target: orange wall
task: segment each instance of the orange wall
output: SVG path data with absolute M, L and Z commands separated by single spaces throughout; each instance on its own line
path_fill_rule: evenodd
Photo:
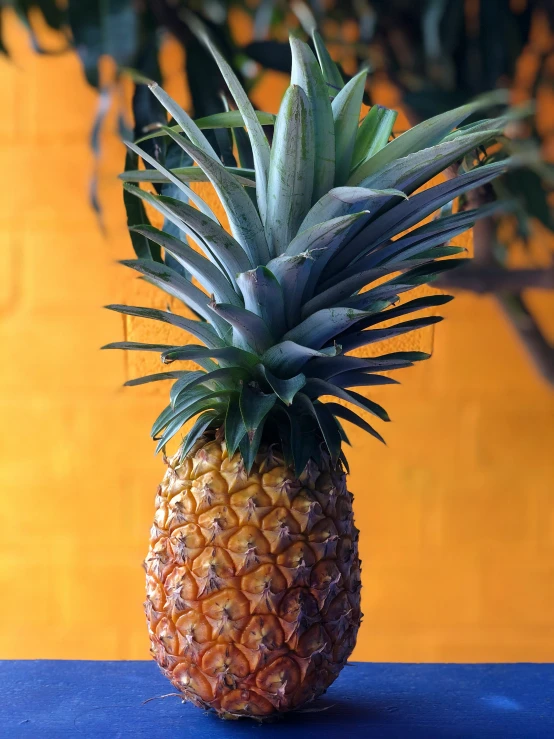
M 102 237 L 86 200 L 92 162 L 87 140 L 96 95 L 83 84 L 77 60 L 71 56 L 48 58 L 32 55 L 22 31 L 13 23 L 9 28 L 16 64 L 0 59 L 0 78 L 4 115 L 0 117 L 0 337 L 4 359 L 0 366 L 0 400 L 3 438 L 0 447 L 0 587 L 4 597 L 0 635 L 0 658 L 36 657 L 129 659 L 148 658 L 142 610 L 143 574 L 140 563 L 145 553 L 156 485 L 164 470 L 148 437 L 149 425 L 165 401 L 157 388 L 120 389 L 125 378 L 141 369 L 137 359 L 97 350 L 103 343 L 123 337 L 152 337 L 152 325 L 124 324 L 122 318 L 99 308 L 107 302 L 163 301 L 113 262 L 131 255 L 116 177 L 123 151 L 110 125 L 105 137 L 101 181 L 108 236 Z M 554 660 L 554 395 L 538 380 L 492 300 L 462 296 L 446 309 L 447 321 L 435 331 L 433 360 L 401 374 L 403 386 L 379 389 L 372 395 L 387 406 L 394 421 L 386 429 L 387 449 L 354 432 L 350 488 L 355 494 L 364 570 L 364 620 L 354 658 L 365 660 Z M 553 336 L 554 298 L 535 296 L 536 307 Z M 171 88 L 178 91 L 177 63 L 170 46 L 166 61 Z M 258 91 L 259 104 L 275 109 L 278 100 Z M 417 346 L 430 349 L 434 336 L 430 331 L 417 338 Z

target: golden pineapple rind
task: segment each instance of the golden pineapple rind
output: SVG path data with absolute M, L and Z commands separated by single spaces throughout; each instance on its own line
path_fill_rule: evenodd
M 358 531 L 354 525 L 351 494 L 347 491 L 345 473 L 310 463 L 299 480 L 287 469 L 280 454 L 271 448 L 260 453 L 249 476 L 238 453 L 229 459 L 224 442 L 203 439 L 181 463 L 178 455 L 171 459 L 158 493 L 148 555 L 145 561 L 147 592 L 145 607 L 153 655 L 166 676 L 187 700 L 227 718 L 247 716 L 261 720 L 281 712 L 298 708 L 322 694 L 339 675 L 354 647 L 360 622 L 360 561 L 358 555 Z

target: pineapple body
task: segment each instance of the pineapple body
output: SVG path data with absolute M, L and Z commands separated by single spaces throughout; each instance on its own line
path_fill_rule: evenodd
M 324 469 L 310 463 L 298 480 L 272 447 L 259 453 L 249 475 L 238 452 L 230 459 L 224 443 L 203 439 L 180 463 L 178 454 L 171 460 L 156 498 L 156 511 L 146 563 L 147 581 L 146 612 L 153 655 L 164 673 L 187 700 L 227 718 L 246 716 L 262 719 L 276 713 L 298 708 L 323 693 L 339 674 L 355 644 L 360 618 L 360 565 L 351 499 L 342 470 Z

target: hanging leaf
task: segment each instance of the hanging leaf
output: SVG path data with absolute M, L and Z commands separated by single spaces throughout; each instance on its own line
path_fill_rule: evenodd
M 255 367 L 258 362 L 258 357 L 236 347 L 228 346 L 217 349 L 213 349 L 191 345 L 187 345 L 182 347 L 172 347 L 163 351 L 161 358 L 164 363 L 168 364 L 174 361 L 184 361 L 188 360 L 197 361 L 205 358 L 209 358 L 221 360 L 229 366 L 238 366 L 247 369 Z
M 68 3 L 67 16 L 71 29 L 74 45 L 80 58 L 87 80 L 93 87 L 99 87 L 99 63 L 103 56 L 110 56 L 120 68 L 133 66 L 139 49 L 140 37 L 139 19 L 132 0 L 106 0 L 100 3 L 96 0 L 80 0 Z

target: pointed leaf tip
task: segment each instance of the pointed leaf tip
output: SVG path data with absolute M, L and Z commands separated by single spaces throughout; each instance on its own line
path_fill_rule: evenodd
M 313 110 L 305 93 L 299 85 L 291 84 L 283 97 L 276 123 L 270 161 L 268 180 L 266 234 L 272 258 L 278 256 L 284 252 L 296 234 L 301 223 L 311 206 L 313 189 L 315 154 Z
M 185 8 L 180 11 L 180 16 L 188 25 L 191 30 L 208 49 L 216 62 L 234 100 L 245 122 L 247 134 L 250 140 L 256 171 L 256 192 L 259 211 L 262 222 L 266 222 L 267 201 L 268 197 L 267 190 L 270 154 L 270 146 L 262 126 L 257 118 L 256 113 L 246 93 L 232 68 L 228 63 L 210 37 L 205 26 L 197 16 Z

